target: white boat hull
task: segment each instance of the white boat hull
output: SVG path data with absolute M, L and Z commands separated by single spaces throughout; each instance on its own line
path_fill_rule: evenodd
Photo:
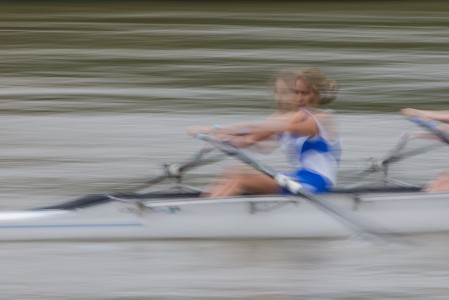
M 117 199 L 77 209 L 46 209 L 0 213 L 0 241 L 69 240 L 110 240 L 133 239 L 207 239 L 292 238 L 344 237 L 354 234 L 343 222 L 316 207 L 303 199 L 277 196 L 265 197 L 244 197 L 225 199 L 205 199 L 191 198 L 179 200 L 153 199 L 145 201 L 129 199 Z M 388 232 L 400 234 L 449 231 L 449 194 L 429 194 L 418 192 L 413 193 L 361 194 L 357 196 L 346 194 L 332 194 L 321 197 L 323 201 L 327 201 L 350 215 L 382 227 Z

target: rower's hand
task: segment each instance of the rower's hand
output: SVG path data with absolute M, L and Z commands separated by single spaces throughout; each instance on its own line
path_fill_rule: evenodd
M 210 126 L 199 126 L 195 125 L 197 126 L 192 126 L 187 129 L 187 132 L 190 136 L 195 137 L 199 134 L 212 134 L 213 132 L 213 128 Z
M 406 117 L 416 117 L 422 119 L 428 120 L 429 119 L 428 115 L 426 111 L 410 108 L 400 109 L 400 113 Z
M 400 139 L 400 140 L 413 141 L 411 140 L 421 139 L 434 140 L 439 138 L 435 136 L 435 135 L 428 132 L 422 131 L 415 131 L 411 132 L 405 132 L 401 134 Z
M 409 140 L 420 139 L 434 139 L 436 138 L 435 135 L 432 134 L 427 132 L 421 131 L 417 131 L 413 132 L 408 132 L 407 134 L 409 138 Z

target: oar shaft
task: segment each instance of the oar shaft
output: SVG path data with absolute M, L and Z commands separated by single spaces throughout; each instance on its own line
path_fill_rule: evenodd
M 405 151 L 394 156 L 389 157 L 381 161 L 384 165 L 385 164 L 396 162 L 404 159 L 428 152 L 433 149 L 440 145 L 427 145 L 419 148 L 406 151 Z
M 209 142 L 223 152 L 231 156 L 233 156 L 244 162 L 266 175 L 272 178 L 281 186 L 289 190 L 293 195 L 302 197 L 302 198 L 325 212 L 330 214 L 341 221 L 358 234 L 369 234 L 376 237 L 377 240 L 384 242 L 386 240 L 379 235 L 386 234 L 386 232 L 366 223 L 328 203 L 322 201 L 311 194 L 303 190 L 301 184 L 274 170 L 258 162 L 242 151 L 230 145 L 225 143 L 214 137 L 203 134 L 196 136 L 202 140 Z

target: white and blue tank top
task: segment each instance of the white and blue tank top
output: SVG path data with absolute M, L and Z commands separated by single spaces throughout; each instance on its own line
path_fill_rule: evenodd
M 318 132 L 315 136 L 301 136 L 286 132 L 283 133 L 278 137 L 282 147 L 286 153 L 287 160 L 291 167 L 295 169 L 291 177 L 296 180 L 311 185 L 324 185 L 320 183 L 314 184 L 321 181 L 326 183 L 326 187 L 315 186 L 315 192 L 324 192 L 333 188 L 336 183 L 338 169 L 341 157 L 342 149 L 340 137 L 336 136 L 330 137 L 326 129 L 311 112 L 304 109 L 303 111 L 313 118 L 316 124 Z M 332 111 L 322 111 L 327 114 L 331 114 L 332 119 Z

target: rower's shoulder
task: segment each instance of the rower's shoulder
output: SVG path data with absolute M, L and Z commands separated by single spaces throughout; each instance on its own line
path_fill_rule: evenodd
M 335 117 L 336 115 L 336 111 L 331 109 L 315 109 L 309 112 L 315 116 L 330 117 Z

